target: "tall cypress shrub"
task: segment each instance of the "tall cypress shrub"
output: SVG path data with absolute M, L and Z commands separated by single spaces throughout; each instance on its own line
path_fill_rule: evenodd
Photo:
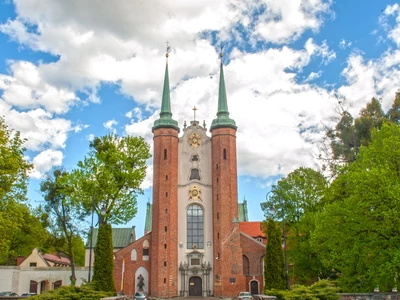
M 284 256 L 282 246 L 282 238 L 281 231 L 277 223 L 272 220 L 274 219 L 269 219 L 267 226 L 267 239 L 268 241 L 266 249 L 266 254 L 264 258 L 264 291 L 272 289 L 284 290 L 286 288 L 285 277 L 285 269 Z
M 94 283 L 95 289 L 99 291 L 114 292 L 116 291 L 113 273 L 113 269 L 114 265 L 113 256 L 112 231 L 111 225 L 106 223 L 100 222 L 97 241 L 94 251 L 95 256 L 93 281 Z

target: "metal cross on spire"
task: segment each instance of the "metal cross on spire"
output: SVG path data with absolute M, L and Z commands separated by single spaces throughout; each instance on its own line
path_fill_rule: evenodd
M 166 42 L 167 46 L 166 53 L 166 57 L 168 58 L 170 51 L 170 46 L 168 41 Z
M 197 109 L 195 105 L 193 109 L 192 109 L 194 112 L 194 122 L 196 119 L 196 113 Z

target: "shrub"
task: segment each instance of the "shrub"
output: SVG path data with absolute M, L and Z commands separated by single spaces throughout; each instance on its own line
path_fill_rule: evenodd
M 279 290 L 273 289 L 264 291 L 266 295 L 276 296 L 278 300 L 338 300 L 339 296 L 340 289 L 336 287 L 333 283 L 327 280 L 321 280 L 310 286 L 298 285 L 291 286 L 291 290 Z
M 48 291 L 36 296 L 31 297 L 30 299 L 35 300 L 39 299 L 42 300 L 58 299 L 61 300 L 99 300 L 106 297 L 115 296 L 115 293 L 110 292 L 96 291 L 94 290 L 92 285 L 88 284 L 87 285 L 83 285 L 79 287 L 69 286 L 63 286 L 55 290 Z

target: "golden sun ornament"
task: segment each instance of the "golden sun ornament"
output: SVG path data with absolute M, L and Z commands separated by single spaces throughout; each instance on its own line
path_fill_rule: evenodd
M 201 144 L 201 137 L 200 135 L 196 133 L 193 133 L 189 135 L 188 142 L 191 147 L 196 148 L 200 146 Z

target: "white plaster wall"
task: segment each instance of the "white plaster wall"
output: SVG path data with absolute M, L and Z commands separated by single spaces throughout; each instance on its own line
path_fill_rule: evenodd
M 70 285 L 70 280 L 71 272 L 70 268 L 53 267 L 51 268 L 19 267 L 12 267 L 0 266 L 0 291 L 13 291 L 20 295 L 29 292 L 30 284 L 31 279 L 38 282 L 38 289 L 40 289 L 40 282 L 46 280 L 50 282 L 50 287 L 55 281 L 62 280 L 62 285 Z M 79 286 L 88 278 L 88 268 L 80 267 L 76 267 L 76 276 L 77 280 L 76 285 Z
M 211 138 L 207 136 L 206 131 L 202 126 L 188 126 L 184 131 L 183 135 L 180 139 L 178 149 L 179 153 L 178 162 L 179 165 L 178 170 L 178 245 L 174 245 L 178 248 L 178 265 L 182 262 L 187 262 L 187 255 L 193 249 L 187 249 L 186 236 L 186 209 L 191 203 L 196 203 L 203 207 L 204 211 L 204 249 L 198 249 L 198 251 L 204 254 L 203 261 L 210 262 L 212 267 L 213 261 L 213 247 L 207 247 L 207 241 L 213 242 L 212 198 L 211 149 Z M 194 185 L 200 186 L 201 192 L 201 200 L 189 200 L 189 188 Z M 201 144 L 198 148 L 191 147 L 188 142 L 188 138 L 191 133 L 197 133 L 202 137 Z M 200 171 L 201 181 L 195 180 L 189 181 L 190 171 L 192 167 L 197 167 Z M 199 162 L 193 163 L 189 160 L 193 154 L 199 154 Z M 178 290 L 182 288 L 181 276 L 179 272 L 178 277 Z M 213 276 L 210 276 L 210 287 L 213 288 Z M 183 243 L 183 247 L 179 247 L 179 243 Z

